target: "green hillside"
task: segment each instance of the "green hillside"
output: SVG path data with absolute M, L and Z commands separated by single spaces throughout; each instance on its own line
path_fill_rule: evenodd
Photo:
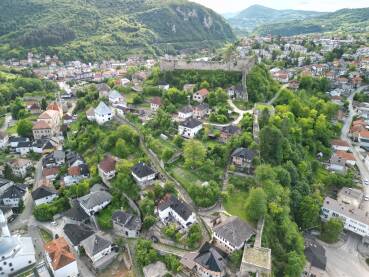
M 155 54 L 172 51 L 183 48 L 195 48 L 207 46 L 217 46 L 227 41 L 234 40 L 234 35 L 230 27 L 223 18 L 211 10 L 200 5 L 183 0 L 168 1 L 162 0 L 0 0 L 0 58 L 7 58 L 16 56 L 23 57 L 29 49 L 55 54 L 62 58 L 67 60 L 76 58 L 88 61 L 106 58 L 120 58 L 132 53 L 140 53 Z
M 290 22 L 267 24 L 259 27 L 254 31 L 257 33 L 263 35 L 269 34 L 286 36 L 310 33 L 319 32 L 337 32 L 341 31 L 350 32 L 365 32 L 369 31 L 369 8 L 363 8 L 361 9 L 344 9 L 321 16 L 303 20 L 297 20 Z
M 249 32 L 253 31 L 257 27 L 266 24 L 273 24 L 279 22 L 287 22 L 295 20 L 300 20 L 314 17 L 319 16 L 325 14 L 325 13 L 316 12 L 312 11 L 288 10 L 278 10 L 266 7 L 259 5 L 253 5 L 248 8 L 242 11 L 235 16 L 228 19 L 229 23 L 236 29 Z

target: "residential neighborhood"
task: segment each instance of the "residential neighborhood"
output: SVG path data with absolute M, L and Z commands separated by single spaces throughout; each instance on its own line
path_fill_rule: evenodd
M 152 44 L 152 54 L 121 55 L 122 59 L 68 60 L 64 55 L 36 53 L 35 48 L 26 53 L 27 58 L 0 56 L 0 161 L 0 276 L 102 276 L 133 276 L 156 277 L 179 276 L 220 277 L 226 276 L 359 277 L 369 276 L 369 38 L 351 33 L 317 33 L 290 36 L 251 34 L 218 48 L 175 52 L 168 40 L 165 51 L 157 51 L 158 43 Z M 175 10 L 190 21 L 201 16 L 194 11 L 184 11 L 179 7 Z M 126 17 L 120 23 L 127 34 L 146 25 L 126 26 Z M 204 17 L 201 21 L 210 28 L 214 19 Z M 116 35 L 120 40 L 134 40 Z M 172 32 L 179 28 L 173 23 Z

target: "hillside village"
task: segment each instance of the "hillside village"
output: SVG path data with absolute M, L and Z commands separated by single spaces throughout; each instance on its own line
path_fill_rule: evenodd
M 4 92 L 1 109 L 0 152 L 1 177 L 0 182 L 0 218 L 2 253 L 0 273 L 6 276 L 295 276 L 331 276 L 340 270 L 351 270 L 357 274 L 368 272 L 369 236 L 369 43 L 350 37 L 329 37 L 321 35 L 291 37 L 248 37 L 220 53 L 203 52 L 151 59 L 132 57 L 122 61 L 106 61 L 86 64 L 80 61 L 63 62 L 56 56 L 45 56 L 28 53 L 28 59 L 3 61 L 0 70 L 0 90 Z M 235 66 L 248 58 L 256 62 L 244 72 L 233 70 L 210 70 L 206 68 L 175 70 L 164 68 L 163 63 L 168 60 L 201 62 L 205 64 L 220 61 Z M 345 243 L 356 243 L 355 256 L 342 252 L 334 252 L 334 246 Z M 364 262 L 356 267 L 358 254 Z

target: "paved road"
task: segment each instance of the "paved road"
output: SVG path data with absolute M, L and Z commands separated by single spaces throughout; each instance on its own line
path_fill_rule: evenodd
M 341 131 L 341 139 L 346 141 L 350 146 L 350 148 L 356 160 L 356 163 L 359 170 L 362 178 L 364 179 L 368 179 L 369 181 L 369 171 L 367 167 L 365 165 L 361 157 L 361 156 L 357 150 L 353 145 L 349 137 L 349 131 L 353 118 L 356 114 L 353 108 L 352 103 L 355 94 L 367 88 L 369 86 L 365 86 L 360 88 L 354 92 L 348 97 L 349 105 L 349 113 L 347 117 L 344 122 L 344 124 Z M 369 201 L 363 201 L 362 208 L 368 211 L 369 211 Z M 367 185 L 363 185 L 363 187 L 365 195 L 369 195 L 369 186 Z
M 253 109 L 246 110 L 242 110 L 237 107 L 230 98 L 229 100 L 228 98 L 228 103 L 230 106 L 233 112 L 237 113 L 238 115 L 238 117 L 233 121 L 229 123 L 225 124 L 212 123 L 208 122 L 204 122 L 204 125 L 210 125 L 215 127 L 219 127 L 219 128 L 228 126 L 233 125 L 238 125 L 246 113 L 253 114 Z
M 5 132 L 9 125 L 9 124 L 12 120 L 12 118 L 10 114 L 6 114 L 5 117 L 4 123 L 3 126 L 1 126 L 0 130 L 4 132 Z
M 362 257 L 358 254 L 357 248 L 360 238 L 354 234 L 350 234 L 345 244 L 339 247 L 329 245 L 322 242 L 322 245 L 326 248 L 327 264 L 327 271 L 330 277 L 364 277 L 369 276 L 369 270 L 364 261 Z

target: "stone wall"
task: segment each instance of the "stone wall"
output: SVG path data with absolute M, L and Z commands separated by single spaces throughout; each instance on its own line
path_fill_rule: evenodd
M 236 61 L 227 62 L 205 61 L 193 61 L 174 59 L 164 59 L 164 58 L 160 60 L 160 68 L 162 71 L 185 70 L 220 70 L 227 71 L 244 72 L 248 73 L 249 71 L 255 63 L 254 58 L 250 57 L 248 58 L 240 59 Z

